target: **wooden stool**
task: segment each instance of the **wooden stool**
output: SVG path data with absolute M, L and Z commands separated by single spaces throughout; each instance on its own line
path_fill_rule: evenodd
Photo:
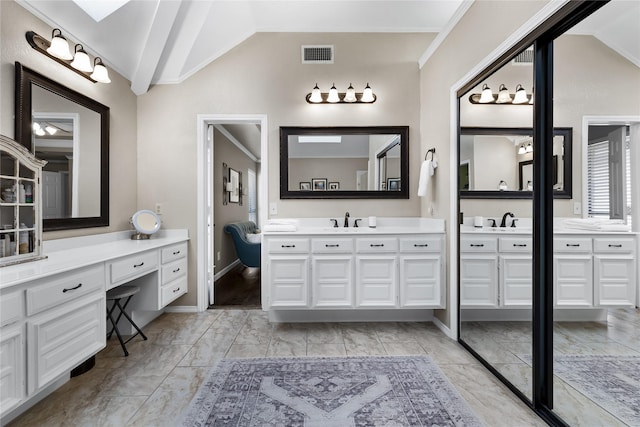
M 107 291 L 106 295 L 107 301 L 113 301 L 113 304 L 110 309 L 107 309 L 107 319 L 112 323 L 112 328 L 107 335 L 107 339 L 110 339 L 114 331 L 115 332 L 124 352 L 125 358 L 129 354 L 126 348 L 125 344 L 130 341 L 139 334 L 147 341 L 147 338 L 142 331 L 125 311 L 126 307 L 133 296 L 141 290 L 138 286 L 128 286 L 122 285 Z M 123 315 L 137 331 L 136 333 L 124 341 L 118 328 L 117 325 Z M 120 310 L 116 320 L 114 321 L 113 315 L 116 307 Z M 121 305 L 120 300 L 126 298 L 124 305 Z

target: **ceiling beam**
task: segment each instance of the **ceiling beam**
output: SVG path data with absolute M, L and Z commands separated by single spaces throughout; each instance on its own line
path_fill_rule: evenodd
M 131 89 L 137 95 L 141 95 L 147 92 L 163 52 L 166 43 L 178 13 L 182 0 L 174 1 L 158 1 L 155 13 L 152 20 L 136 70 L 131 80 Z

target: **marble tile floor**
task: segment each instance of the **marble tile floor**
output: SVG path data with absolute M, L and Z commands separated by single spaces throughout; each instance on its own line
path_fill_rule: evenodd
M 601 355 L 640 356 L 640 309 L 615 309 L 608 311 L 607 321 L 597 322 L 555 322 L 554 327 L 554 353 L 572 355 Z M 520 358 L 531 353 L 531 344 L 532 334 L 530 322 L 470 322 L 462 324 L 462 338 L 486 360 L 492 364 L 499 372 L 527 396 L 531 399 L 532 381 L 532 367 Z M 571 426 L 627 426 L 614 415 L 602 408 L 595 402 L 558 377 L 554 377 L 554 411 Z
M 542 426 L 547 425 L 496 379 L 461 346 L 447 337 L 431 323 L 392 322 L 388 323 L 342 323 L 270 324 L 266 313 L 259 310 L 231 310 L 210 310 L 203 313 L 169 313 L 162 315 L 144 328 L 148 341 L 135 339 L 127 345 L 131 355 L 125 359 L 115 338 L 96 356 L 96 366 L 88 372 L 71 380 L 8 425 L 12 427 L 23 426 L 176 426 L 191 400 L 213 365 L 224 357 L 348 356 L 375 355 L 403 355 L 426 354 L 432 356 L 440 368 L 487 426 Z

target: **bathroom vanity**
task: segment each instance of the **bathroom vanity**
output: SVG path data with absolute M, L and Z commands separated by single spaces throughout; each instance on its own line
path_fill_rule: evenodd
M 554 303 L 555 309 L 635 307 L 637 265 L 636 250 L 638 237 L 635 233 L 623 232 L 594 232 L 556 228 L 554 235 Z M 461 228 L 460 247 L 460 307 L 468 309 L 503 309 L 532 308 L 532 240 L 530 228 L 492 227 L 475 228 L 464 224 Z
M 46 259 L 0 268 L 0 347 L 2 356 L 1 397 L 2 419 L 12 411 L 21 411 L 40 395 L 46 394 L 66 381 L 71 370 L 106 346 L 106 290 L 127 283 L 138 285 L 141 290 L 131 301 L 127 309 L 139 325 L 143 326 L 161 313 L 166 305 L 187 292 L 187 230 L 162 230 L 149 240 L 131 240 L 129 231 L 43 242 L 43 252 Z
M 408 319 L 413 314 L 424 321 L 426 309 L 444 308 L 445 304 L 445 244 L 444 221 L 424 218 L 378 218 L 376 228 L 369 228 L 365 218 L 358 227 L 332 227 L 330 219 L 322 218 L 295 219 L 296 231 L 264 231 L 263 248 L 263 306 L 269 310 L 271 320 L 299 321 L 393 319 Z

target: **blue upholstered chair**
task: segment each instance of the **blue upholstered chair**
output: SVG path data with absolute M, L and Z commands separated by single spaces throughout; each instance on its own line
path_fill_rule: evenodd
M 255 223 L 251 221 L 244 222 L 231 223 L 224 226 L 224 231 L 232 236 L 238 257 L 243 265 L 250 267 L 255 267 L 259 268 L 261 264 L 261 243 L 252 243 L 247 238 L 247 234 L 257 232 L 257 227 Z

